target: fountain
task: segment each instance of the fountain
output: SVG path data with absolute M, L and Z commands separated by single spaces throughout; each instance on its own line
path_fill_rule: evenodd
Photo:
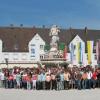
M 55 25 L 53 25 L 50 31 L 49 37 L 50 36 L 51 37 L 50 48 L 49 54 L 49 58 L 53 58 L 57 57 L 58 53 L 58 46 L 59 38 L 58 33 L 60 32 L 59 28 Z

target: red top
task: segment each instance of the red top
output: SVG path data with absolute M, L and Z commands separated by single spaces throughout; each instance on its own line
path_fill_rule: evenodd
M 11 74 L 8 78 L 8 80 L 13 80 L 14 78 Z
M 32 78 L 33 80 L 37 80 L 37 75 L 33 75 Z
M 92 78 L 96 80 L 97 79 L 97 75 L 96 72 L 93 72 Z
M 31 77 L 30 76 L 26 76 L 26 81 L 31 82 Z
M 23 76 L 23 80 L 26 81 L 27 76 Z

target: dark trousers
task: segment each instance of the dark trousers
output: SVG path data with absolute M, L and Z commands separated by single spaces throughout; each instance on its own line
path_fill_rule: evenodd
M 92 83 L 91 79 L 88 79 L 87 82 L 87 89 L 91 89 Z
M 52 80 L 51 83 L 51 87 L 52 91 L 54 88 L 56 91 L 57 86 L 57 84 L 56 80 Z
M 42 82 L 41 81 L 37 81 L 36 84 L 36 88 L 37 90 L 41 90 L 42 88 Z
M 82 89 L 87 89 L 87 79 L 83 80 L 82 81 Z
M 65 79 L 64 84 L 64 89 L 69 89 L 69 81 L 66 81 Z
M 16 80 L 13 80 L 14 86 L 15 89 L 17 86 Z
M 97 87 L 100 88 L 100 78 L 98 78 L 97 81 Z
M 92 79 L 92 87 L 95 88 L 96 86 L 96 81 L 98 80 Z
M 46 86 L 45 85 L 45 81 L 42 81 L 42 89 L 45 90 Z
M 77 81 L 76 79 L 76 83 L 77 89 L 79 89 L 80 91 L 81 87 L 81 80 L 79 78 Z
M 22 88 L 27 89 L 27 82 L 26 81 L 22 81 Z
M 13 80 L 8 80 L 8 88 L 14 88 L 14 84 Z
M 8 80 L 6 78 L 4 81 L 4 87 L 7 88 L 8 88 Z
M 51 82 L 47 82 L 46 80 L 46 90 L 50 90 L 51 86 Z

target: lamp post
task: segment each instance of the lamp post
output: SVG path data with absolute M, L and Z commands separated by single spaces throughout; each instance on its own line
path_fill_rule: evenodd
M 5 58 L 5 62 L 7 66 L 7 70 L 8 68 L 8 58 Z

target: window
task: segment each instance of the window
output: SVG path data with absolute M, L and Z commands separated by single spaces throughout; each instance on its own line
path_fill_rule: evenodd
M 30 55 L 31 53 L 30 57 L 34 58 L 35 56 L 36 51 L 35 50 L 36 45 L 34 44 L 30 44 Z
M 94 55 L 94 59 L 97 60 L 97 55 Z
M 42 55 L 40 55 L 40 59 L 43 59 L 45 57 Z
M 31 57 L 35 57 L 35 55 L 31 55 Z
M 35 49 L 31 48 L 31 53 L 35 53 Z
M 44 46 L 42 45 L 40 45 L 40 49 L 43 50 L 44 50 Z
M 35 57 L 35 49 L 33 48 L 31 48 L 31 57 Z
M 31 44 L 31 46 L 35 46 L 35 44 Z

